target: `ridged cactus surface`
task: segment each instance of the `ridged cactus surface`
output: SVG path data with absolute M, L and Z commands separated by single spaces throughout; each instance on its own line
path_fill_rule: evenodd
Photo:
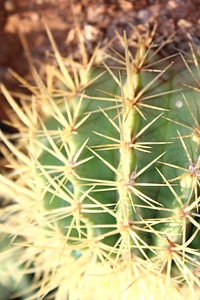
M 124 58 L 120 54 L 113 59 L 117 67 L 108 67 L 107 59 L 100 67 L 92 66 L 96 53 L 85 66 L 77 66 L 74 61 L 70 61 L 71 72 L 65 67 L 49 32 L 59 68 L 49 67 L 47 74 L 47 82 L 43 83 L 35 72 L 36 88 L 32 88 L 33 95 L 30 104 L 22 97 L 22 108 L 16 104 L 4 86 L 2 91 L 20 119 L 19 134 L 10 138 L 1 133 L 1 138 L 5 146 L 1 148 L 8 161 L 7 167 L 12 168 L 10 172 L 4 171 L 0 178 L 4 204 L 1 210 L 1 231 L 8 235 L 12 234 L 11 245 L 3 253 L 19 251 L 18 263 L 14 264 L 13 269 L 25 284 L 30 279 L 31 284 L 18 292 L 27 299 L 167 299 L 198 299 L 200 283 L 199 278 L 200 265 L 199 196 L 200 163 L 199 158 L 200 129 L 199 78 L 198 54 L 192 50 L 192 56 L 178 57 L 180 61 L 177 65 L 177 57 L 162 60 L 153 48 L 146 49 L 143 44 L 138 43 L 138 49 L 133 56 L 129 50 L 126 35 L 124 37 Z M 32 274 L 31 280 L 28 274 Z

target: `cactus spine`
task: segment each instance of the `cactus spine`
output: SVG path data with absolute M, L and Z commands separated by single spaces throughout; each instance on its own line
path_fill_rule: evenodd
M 85 66 L 77 68 L 75 62 L 71 61 L 71 73 L 64 65 L 51 35 L 48 30 L 60 71 L 50 66 L 48 70 L 46 86 L 35 72 L 37 89 L 31 88 L 33 93 L 30 106 L 22 96 L 22 107 L 17 105 L 3 85 L 2 91 L 18 116 L 20 124 L 16 144 L 1 132 L 1 138 L 4 144 L 2 151 L 7 158 L 7 167 L 12 168 L 11 172 L 0 175 L 2 195 L 5 199 L 6 205 L 1 208 L 1 230 L 6 234 L 13 234 L 12 242 L 17 244 L 21 252 L 19 264 L 23 266 L 25 283 L 27 279 L 26 274 L 33 273 L 32 285 L 20 293 L 27 299 L 134 299 L 157 299 L 183 299 L 183 294 L 195 300 L 200 286 L 198 274 L 200 268 L 199 245 L 200 238 L 198 217 L 199 195 L 199 131 L 199 70 L 197 53 L 192 52 L 192 62 L 183 58 L 182 67 L 178 72 L 169 59 L 159 59 L 156 51 L 139 43 L 135 57 L 130 54 L 126 34 L 124 38 L 125 57 L 116 58 L 119 73 L 104 64 L 104 69 L 93 66 L 96 53 Z M 60 79 L 59 85 L 54 84 L 54 79 Z M 42 105 L 43 115 L 39 111 Z

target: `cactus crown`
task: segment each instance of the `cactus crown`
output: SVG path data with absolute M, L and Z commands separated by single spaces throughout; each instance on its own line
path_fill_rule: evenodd
M 162 299 L 182 299 L 182 290 L 184 294 L 194 298 L 200 285 L 198 273 L 200 267 L 199 248 L 199 181 L 200 177 L 199 146 L 200 141 L 199 80 L 198 53 L 191 48 L 192 55 L 188 58 L 182 56 L 182 63 L 171 62 L 173 57 L 159 58 L 160 47 L 146 46 L 143 41 L 139 41 L 134 56 L 129 49 L 127 37 L 120 38 L 125 55 L 114 53 L 112 60 L 117 67 L 108 66 L 111 56 L 107 55 L 101 65 L 95 66 L 98 56 L 98 49 L 89 61 L 84 53 L 84 64 L 80 65 L 69 59 L 66 67 L 47 27 L 48 34 L 53 47 L 58 67 L 48 66 L 46 83 L 34 72 L 37 87 L 30 87 L 32 94 L 30 103 L 21 95 L 21 106 L 17 105 L 8 90 L 2 84 L 2 91 L 17 115 L 19 132 L 16 136 L 17 142 L 1 133 L 2 151 L 7 160 L 7 165 L 12 171 L 0 175 L 1 188 L 5 201 L 5 206 L 1 208 L 2 231 L 7 235 L 12 234 L 11 245 L 4 253 L 5 257 L 18 253 L 19 261 L 12 263 L 18 278 L 16 282 L 20 295 L 30 299 L 97 299 L 103 298 L 108 299 L 143 299 L 149 295 L 149 286 L 152 299 L 156 299 L 157 295 Z M 29 272 L 33 274 L 32 285 L 27 284 Z M 25 81 L 17 77 L 24 85 Z

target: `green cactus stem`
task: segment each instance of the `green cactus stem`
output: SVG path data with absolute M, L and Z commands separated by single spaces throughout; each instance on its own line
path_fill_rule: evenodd
M 1 231 L 18 238 L 18 243 L 13 237 L 12 242 L 17 244 L 23 261 L 24 275 L 30 271 L 34 275 L 28 291 L 32 293 L 28 299 L 121 299 L 183 299 L 196 299 L 200 291 L 199 272 L 200 268 L 199 195 L 200 165 L 199 153 L 200 135 L 199 75 L 198 54 L 192 49 L 192 57 L 179 57 L 180 62 L 177 68 L 177 59 L 173 62 L 174 57 L 159 58 L 159 51 L 150 46 L 146 48 L 141 40 L 134 55 L 128 48 L 128 40 L 125 34 L 123 39 L 124 57 L 120 55 L 113 58 L 117 68 L 110 67 L 108 59 L 95 66 L 98 56 L 98 48 L 92 58 L 82 66 L 69 59 L 69 69 L 65 66 L 47 27 L 48 34 L 53 47 L 59 68 L 48 67 L 46 84 L 34 73 L 37 88 L 31 87 L 32 92 L 31 105 L 22 97 L 22 106 L 17 105 L 11 95 L 3 85 L 1 90 L 18 116 L 19 134 L 7 136 L 1 132 L 2 152 L 7 159 L 7 168 L 11 168 L 10 173 L 5 170 L 0 175 L 1 193 L 7 204 L 1 208 Z

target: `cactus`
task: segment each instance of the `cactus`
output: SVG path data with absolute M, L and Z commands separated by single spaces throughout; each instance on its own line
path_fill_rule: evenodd
M 90 60 L 84 59 L 85 64 L 79 65 L 70 59 L 66 68 L 57 49 L 52 36 L 47 27 L 48 34 L 53 47 L 59 68 L 48 65 L 46 85 L 34 71 L 36 87 L 29 87 L 32 93 L 31 102 L 21 95 L 21 106 L 17 105 L 12 96 L 2 84 L 1 90 L 18 117 L 17 126 L 19 133 L 7 136 L 1 132 L 2 151 L 8 162 L 0 177 L 2 196 L 5 202 L 1 209 L 1 231 L 12 236 L 9 253 L 3 250 L 4 255 L 19 251 L 16 278 L 22 273 L 27 287 L 17 293 L 26 299 L 157 299 L 198 299 L 200 283 L 199 279 L 200 261 L 199 243 L 200 239 L 199 226 L 199 181 L 200 177 L 199 152 L 200 131 L 199 118 L 199 78 L 198 53 L 191 48 L 191 56 L 181 56 L 181 63 L 172 63 L 173 57 L 163 58 L 158 57 L 160 48 L 146 47 L 143 41 L 139 41 L 134 56 L 128 48 L 128 41 L 125 34 L 122 40 L 125 56 L 117 54 L 112 58 L 117 67 L 108 66 L 111 58 L 108 54 L 99 65 L 95 66 L 99 53 L 97 49 Z M 24 85 L 25 81 L 13 73 Z M 11 169 L 8 173 L 5 168 Z

